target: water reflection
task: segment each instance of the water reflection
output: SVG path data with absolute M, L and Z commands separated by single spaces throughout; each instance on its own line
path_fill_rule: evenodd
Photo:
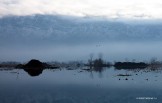
M 91 68 L 87 67 L 89 68 L 85 67 L 77 68 L 70 67 L 70 68 L 69 70 L 69 66 L 68 68 L 59 68 L 60 71 L 65 70 L 70 71 L 68 72 L 78 70 L 78 73 L 81 73 L 90 72 L 91 77 L 93 77 L 93 73 L 95 72 L 99 74 L 99 77 L 103 78 L 102 77 L 103 75 L 102 74 L 106 71 L 110 69 L 114 68 L 113 70 L 117 72 L 119 72 L 119 74 L 116 75 L 119 76 L 131 76 L 131 75 L 127 73 L 130 72 L 131 72 L 135 74 L 135 75 L 139 75 L 136 73 L 150 73 L 148 72 L 152 73 L 150 72 L 156 73 L 160 73 L 162 72 L 162 68 L 156 68 L 156 69 L 148 67 L 146 68 L 124 68 L 108 67 L 95 67 Z M 26 69 L 22 69 L 26 72 L 31 76 L 34 77 L 34 76 L 38 76 L 42 74 L 44 70 L 53 70 L 51 71 L 56 72 L 54 71 L 58 69 L 41 68 L 24 68 Z M 125 73 L 124 74 L 120 74 L 120 70 L 121 71 L 125 71 Z M 15 70 L 13 69 L 5 69 L 9 71 L 10 70 Z M 3 70 L 5 70 L 4 68 Z
M 53 103 L 92 103 L 123 103 L 127 102 L 136 103 L 141 103 L 146 102 L 152 103 L 156 102 L 157 103 L 161 103 L 161 87 L 162 83 L 161 81 L 162 77 L 160 72 L 156 72 L 152 71 L 148 72 L 143 72 L 148 69 L 121 69 L 119 70 L 112 67 L 110 68 L 94 68 L 87 71 L 84 66 L 83 68 L 73 68 L 73 70 L 69 70 L 66 68 L 62 68 L 58 70 L 56 69 L 52 70 L 48 69 L 43 69 L 42 71 L 38 71 L 34 69 L 36 71 L 25 71 L 30 69 L 29 68 L 25 70 L 21 69 L 14 69 L 6 72 L 4 68 L 0 73 L 1 88 L 0 89 L 0 103 L 15 103 L 19 102 L 24 103 L 42 103 L 46 102 Z M 136 97 L 153 97 L 158 98 L 155 100 L 137 100 Z M 19 72 L 19 80 L 14 80 L 13 76 L 16 76 L 15 72 Z M 36 75 L 40 75 L 33 78 L 29 77 L 35 75 Z M 18 93 L 20 95 L 14 95 Z M 41 70 L 40 67 L 38 70 Z M 131 75 L 124 75 L 129 74 Z M 27 73 L 24 72 L 29 72 Z
M 40 76 L 38 75 L 42 74 L 43 70 L 43 68 L 33 68 L 35 69 L 31 68 L 26 68 L 28 69 L 22 69 L 29 74 L 31 76 Z
M 157 103 L 161 103 L 162 99 L 161 88 L 162 83 L 161 81 L 162 77 L 161 72 L 162 70 L 160 66 L 154 64 L 150 65 L 143 69 L 143 64 L 133 63 L 125 63 L 118 65 L 121 68 L 116 68 L 116 66 L 103 65 L 103 63 L 98 62 L 90 63 L 92 64 L 87 66 L 83 65 L 71 65 L 68 64 L 68 66 L 64 64 L 64 66 L 58 69 L 42 68 L 42 63 L 34 63 L 34 65 L 27 65 L 23 68 L 15 69 L 11 68 L 5 69 L 6 68 L 0 69 L 0 76 L 1 85 L 0 92 L 0 103 L 127 103 Z M 142 97 L 157 98 L 152 100 L 141 100 L 135 99 Z M 19 76 L 19 79 L 15 79 L 16 76 Z M 132 67 L 130 66 L 135 65 Z M 31 64 L 33 63 L 28 63 Z
M 58 67 L 50 65 L 46 63 L 40 62 L 39 60 L 33 59 L 31 60 L 26 64 L 24 66 L 23 64 L 19 64 L 15 67 L 21 69 L 22 69 L 26 72 L 31 76 L 40 76 L 38 75 L 42 74 L 43 70 L 48 68 L 53 69 L 59 68 Z

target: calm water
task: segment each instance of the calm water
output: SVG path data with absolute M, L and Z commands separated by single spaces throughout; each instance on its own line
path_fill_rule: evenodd
M 162 103 L 162 74 L 161 70 L 156 71 L 140 70 L 129 71 L 127 70 L 117 70 L 113 68 L 105 68 L 101 71 L 89 71 L 81 69 L 68 70 L 64 68 L 60 69 L 52 70 L 44 70 L 40 75 L 36 76 L 30 76 L 26 71 L 19 69 L 7 70 L 3 70 L 2 71 L 3 67 L 0 72 L 0 103 Z M 116 76 L 119 74 L 129 74 L 133 76 Z

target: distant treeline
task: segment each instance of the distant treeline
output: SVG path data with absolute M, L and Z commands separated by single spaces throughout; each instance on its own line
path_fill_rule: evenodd
M 143 69 L 149 66 L 150 65 L 143 62 L 137 62 L 139 63 L 133 62 L 116 62 L 114 65 L 115 68 L 118 69 L 134 69 L 138 68 Z
M 19 64 L 21 63 L 17 62 L 10 61 L 8 62 L 2 62 L 0 63 L 0 67 L 15 67 Z
M 110 62 L 106 62 L 108 61 L 103 60 L 101 56 L 99 58 L 95 59 L 91 58 L 93 57 L 91 56 L 87 63 L 84 63 L 80 61 L 75 61 L 66 63 L 64 62 L 49 62 L 43 63 L 38 60 L 34 59 L 33 59 L 27 63 L 26 64 L 22 64 L 18 62 L 1 62 L 0 65 L 1 68 L 5 68 L 3 67 L 9 68 L 13 67 L 14 68 L 20 68 L 37 67 L 50 68 L 52 69 L 60 67 L 70 68 L 71 67 L 75 67 L 75 68 L 87 66 L 88 67 L 91 69 L 107 67 L 109 67 L 113 66 L 117 69 L 137 69 L 135 68 L 143 69 L 148 67 L 153 68 L 157 68 L 162 67 L 162 62 L 157 60 L 158 59 L 153 58 L 149 61 L 151 62 L 135 62 L 135 60 L 131 62 L 130 61 L 120 62 L 120 61 L 112 63 Z

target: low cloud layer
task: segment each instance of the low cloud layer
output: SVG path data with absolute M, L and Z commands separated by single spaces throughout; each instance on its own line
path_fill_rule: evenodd
M 0 0 L 0 17 L 1 17 L 9 15 L 16 15 L 21 16 L 37 14 L 53 14 L 77 16 L 85 17 L 86 16 L 101 16 L 109 18 L 134 18 L 153 19 L 161 19 L 162 17 L 162 13 L 160 13 L 162 10 L 162 1 L 160 0 L 112 0 Z

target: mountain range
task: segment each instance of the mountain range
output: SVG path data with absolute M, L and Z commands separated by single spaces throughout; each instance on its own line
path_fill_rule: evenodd
M 134 22 L 118 20 L 100 19 L 82 18 L 61 16 L 57 15 L 34 15 L 30 16 L 8 16 L 1 18 L 0 19 L 0 43 L 2 44 L 6 44 L 6 46 L 9 42 L 16 43 L 43 43 L 41 44 L 48 43 L 55 43 L 53 44 L 62 43 L 80 43 L 95 42 L 116 41 L 160 41 L 162 37 L 162 23 L 155 22 L 149 23 L 144 22 L 141 20 L 137 24 L 135 20 Z

